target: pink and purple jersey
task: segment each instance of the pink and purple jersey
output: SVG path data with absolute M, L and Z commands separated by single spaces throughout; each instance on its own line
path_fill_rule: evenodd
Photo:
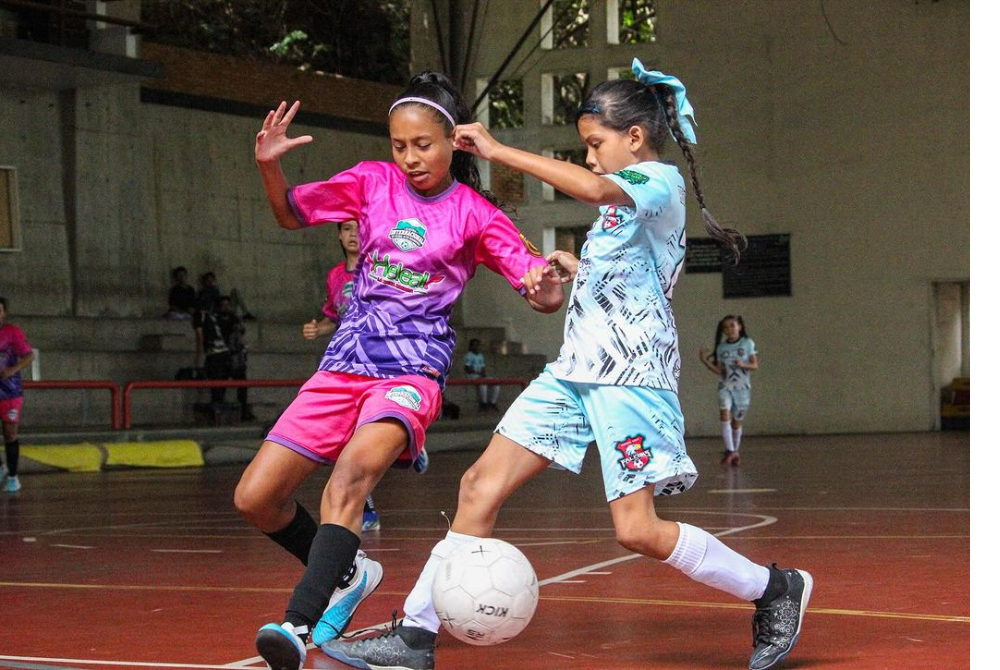
M 33 349 L 27 340 L 21 328 L 9 323 L 0 325 L 0 369 L 9 367 L 18 363 L 19 359 L 32 353 Z M 6 379 L 0 378 L 0 400 L 4 400 L 21 397 L 23 393 L 21 381 L 21 373 L 19 372 Z
M 452 307 L 480 263 L 507 279 L 511 286 L 524 294 L 521 278 L 531 267 L 545 265 L 545 260 L 531 252 L 527 242 L 507 216 L 471 188 L 455 180 L 442 194 L 424 198 L 413 191 L 395 163 L 364 162 L 325 181 L 305 184 L 289 189 L 288 200 L 301 222 L 308 226 L 354 219 L 359 223 L 360 257 L 354 276 L 354 294 L 320 364 L 320 369 L 383 378 L 415 373 L 433 378 L 443 387 L 451 365 L 455 334 L 449 324 Z
M 322 309 L 323 314 L 335 324 L 339 325 L 341 321 L 353 294 L 354 278 L 353 274 L 346 269 L 346 264 L 342 262 L 332 268 L 329 272 L 327 278 L 327 299 Z

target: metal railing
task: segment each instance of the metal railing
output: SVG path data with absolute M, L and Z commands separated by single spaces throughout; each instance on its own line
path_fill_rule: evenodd
M 151 389 L 271 388 L 278 387 L 298 387 L 305 383 L 307 379 L 252 379 L 245 380 L 141 380 L 128 382 L 123 392 L 115 382 L 108 380 L 73 380 L 23 381 L 23 387 L 27 390 L 61 390 L 104 389 L 111 392 L 111 408 L 110 421 L 113 429 L 131 429 L 133 421 L 133 394 L 136 390 Z M 525 388 L 528 384 L 528 380 L 521 378 L 461 378 L 449 380 L 448 386 L 509 385 Z
M 121 428 L 121 389 L 115 382 L 108 380 L 64 380 L 32 381 L 24 380 L 21 385 L 27 390 L 49 389 L 64 390 L 95 389 L 104 389 L 110 391 L 111 397 L 111 424 L 113 429 L 117 430 Z

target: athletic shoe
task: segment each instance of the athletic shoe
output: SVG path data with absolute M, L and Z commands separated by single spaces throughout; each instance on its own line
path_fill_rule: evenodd
M 434 652 L 437 634 L 415 627 L 397 626 L 387 632 L 375 637 L 352 641 L 337 640 L 321 645 L 321 650 L 329 656 L 349 666 L 365 670 L 376 668 L 391 668 L 403 670 L 433 670 L 435 666 Z
M 3 486 L 4 492 L 12 494 L 17 492 L 21 490 L 21 485 L 18 476 L 8 476 Z
M 418 474 L 423 474 L 429 468 L 429 456 L 426 447 L 418 454 L 417 458 L 413 463 L 413 470 Z
M 779 594 L 767 601 L 761 599 L 754 602 L 756 609 L 752 621 L 752 627 L 754 651 L 749 662 L 749 670 L 763 670 L 773 667 L 782 661 L 792 650 L 800 634 L 803 619 L 813 586 L 813 580 L 810 574 L 802 570 L 779 570 L 774 563 L 770 568 L 771 573 L 767 591 L 771 591 L 773 584 Z
M 723 451 L 722 454 L 722 458 L 720 461 L 720 465 L 729 465 L 733 456 L 737 452 L 733 451 Z
M 729 461 L 729 465 L 736 467 L 740 465 L 741 458 L 738 451 L 732 451 Z
M 380 563 L 368 558 L 363 551 L 359 551 L 351 570 L 332 595 L 327 608 L 312 632 L 313 643 L 318 646 L 341 637 L 346 630 L 357 608 L 361 602 L 377 589 L 383 578 L 383 569 Z
M 306 650 L 304 642 L 294 633 L 294 629 L 291 623 L 286 622 L 280 626 L 273 623 L 267 624 L 259 630 L 256 639 L 256 649 L 271 670 L 302 670 L 306 657 Z
M 363 519 L 361 528 L 362 532 L 380 530 L 380 518 L 378 514 L 374 509 L 370 510 L 366 509 L 363 513 Z

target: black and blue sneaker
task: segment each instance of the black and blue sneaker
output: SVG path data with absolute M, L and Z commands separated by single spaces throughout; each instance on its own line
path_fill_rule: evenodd
M 256 649 L 271 670 L 302 670 L 306 657 L 306 651 L 305 644 L 295 632 L 292 624 L 287 622 L 281 625 L 271 623 L 264 626 L 258 631 L 256 639 Z

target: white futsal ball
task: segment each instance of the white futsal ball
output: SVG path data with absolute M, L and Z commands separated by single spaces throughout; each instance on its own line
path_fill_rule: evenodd
M 521 551 L 512 545 L 498 539 L 488 538 L 465 542 L 445 559 L 436 573 L 432 591 L 435 610 L 444 629 L 463 642 L 483 646 L 499 644 L 513 638 L 525 628 L 535 611 L 538 600 L 538 582 L 531 564 Z

